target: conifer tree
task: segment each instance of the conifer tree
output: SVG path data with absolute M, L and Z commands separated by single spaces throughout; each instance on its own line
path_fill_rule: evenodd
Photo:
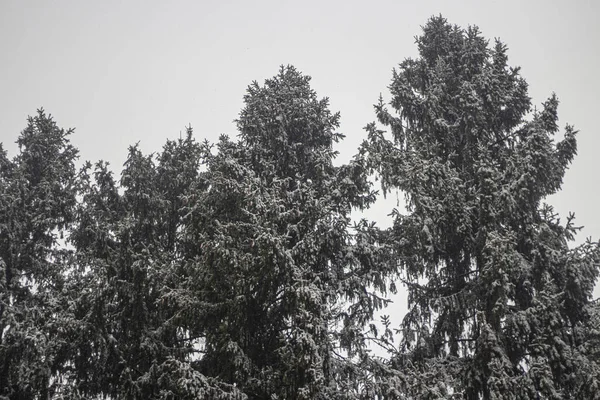
M 563 223 L 543 200 L 560 189 L 564 173 L 576 153 L 575 129 L 567 124 L 561 139 L 553 137 L 559 133 L 556 95 L 552 95 L 539 109 L 532 109 L 525 80 L 507 62 L 507 47 L 497 39 L 491 46 L 475 26 L 464 29 L 450 24 L 442 17 L 431 18 L 416 41 L 420 56 L 406 60 L 392 73 L 390 112 L 382 100 L 375 106 L 379 122 L 392 131 L 390 136 L 371 123 L 367 128 L 369 136 L 361 151 L 379 175 L 384 190 L 398 189 L 406 194 L 408 213 L 396 213 L 388 239 L 400 268 L 400 276 L 408 290 L 409 310 L 401 325 L 401 348 L 391 357 L 395 379 L 390 380 L 390 388 L 412 398 L 521 399 L 542 398 L 563 399 L 598 398 L 599 370 L 596 358 L 588 352 L 585 337 L 590 328 L 588 305 L 598 273 L 598 245 L 590 241 L 572 249 L 567 246 L 577 232 L 571 215 Z
M 83 171 L 83 197 L 78 215 L 78 224 L 71 239 L 77 250 L 77 261 L 81 266 L 76 299 L 78 320 L 85 337 L 78 345 L 73 361 L 78 374 L 72 383 L 82 397 L 107 396 L 114 398 L 156 399 L 193 398 L 237 399 L 244 397 L 234 389 L 204 376 L 192 365 L 195 350 L 188 330 L 197 321 L 190 321 L 184 311 L 186 298 L 181 296 L 181 288 L 188 278 L 185 267 L 187 253 L 181 236 L 185 198 L 198 179 L 201 160 L 201 146 L 194 141 L 190 127 L 184 140 L 168 141 L 158 155 L 144 155 L 137 145 L 130 147 L 119 185 L 113 178 L 105 163 L 98 162 L 91 177 L 89 164 Z
M 260 85 L 254 82 L 248 89 L 244 107 L 237 122 L 240 135 L 239 143 L 223 137 L 218 144 L 216 154 L 208 157 L 207 190 L 202 190 L 190 214 L 188 235 L 198 245 L 197 280 L 191 283 L 195 296 L 213 309 L 204 315 L 205 355 L 200 361 L 203 373 L 237 385 L 250 398 L 286 398 L 290 399 L 353 398 L 369 390 L 364 367 L 357 360 L 366 356 L 363 329 L 383 302 L 372 290 L 386 291 L 385 272 L 377 261 L 380 255 L 374 246 L 375 238 L 370 226 L 361 224 L 352 235 L 349 216 L 352 206 L 364 207 L 373 201 L 363 165 L 358 161 L 339 167 L 332 165 L 335 154 L 333 146 L 342 136 L 335 132 L 340 115 L 329 112 L 327 99 L 319 99 L 309 85 L 310 78 L 291 67 L 282 67 L 278 75 Z M 360 377 L 366 384 L 356 384 Z
M 74 162 L 77 157 L 77 151 L 69 142 L 68 137 L 71 132 L 59 128 L 50 116 L 40 109 L 35 117 L 29 117 L 27 126 L 18 138 L 19 153 L 11 162 L 0 148 L 0 393 L 0 397 L 15 399 L 50 398 L 59 390 L 61 376 L 65 374 L 64 354 L 68 353 L 69 343 L 63 332 L 68 329 L 71 319 L 64 294 L 70 254 L 59 241 L 68 233 L 73 222 L 76 202 L 76 173 Z

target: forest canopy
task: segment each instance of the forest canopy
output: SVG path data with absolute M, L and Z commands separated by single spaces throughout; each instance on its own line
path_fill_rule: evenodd
M 292 66 L 282 66 L 274 77 L 247 87 L 234 139 L 224 135 L 215 143 L 199 140 L 190 126 L 180 140 L 167 140 L 160 152 L 145 154 L 134 144 L 118 177 L 106 162 L 81 162 L 66 130 L 42 109 L 29 119 L 18 140 L 18 154 L 11 159 L 0 145 L 0 399 L 450 399 L 599 399 L 600 395 L 600 304 L 591 298 L 600 268 L 599 243 L 589 240 L 575 247 L 576 227 L 572 213 L 562 220 L 545 199 L 561 189 L 563 178 L 578 149 L 574 126 L 558 127 L 558 98 L 554 94 L 534 108 L 519 68 L 508 65 L 508 47 L 499 40 L 488 41 L 476 27 L 460 28 L 439 17 L 431 17 L 416 40 L 419 56 L 403 60 L 393 71 L 387 103 L 381 97 L 374 107 L 374 120 L 365 127 L 364 140 L 349 163 L 334 164 L 340 117 L 311 87 L 310 78 Z M 391 228 L 384 229 L 366 218 L 354 223 L 351 213 L 372 206 L 380 192 L 398 191 L 406 195 L 407 210 L 390 214 Z M 394 327 L 387 315 L 377 319 L 399 287 L 408 295 L 408 311 Z M 386 350 L 385 357 L 373 352 L 374 345 Z

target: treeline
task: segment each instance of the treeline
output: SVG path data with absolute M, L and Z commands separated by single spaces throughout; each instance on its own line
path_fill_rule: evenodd
M 196 141 L 190 127 L 183 139 L 167 141 L 160 153 L 147 155 L 132 145 L 118 180 L 104 162 L 76 167 L 78 152 L 69 142 L 69 134 L 42 110 L 29 119 L 18 140 L 19 152 L 12 160 L 0 149 L 0 399 L 449 399 L 600 399 L 600 310 L 591 297 L 599 271 L 600 251 L 595 241 L 569 249 L 577 229 L 570 215 L 563 224 L 543 199 L 560 190 L 564 173 L 576 153 L 575 129 L 567 125 L 560 141 L 555 95 L 534 110 L 518 68 L 508 66 L 507 47 L 499 41 L 490 44 L 474 26 L 463 30 L 436 16 L 428 21 L 416 42 L 420 57 L 403 61 L 393 73 L 389 103 L 374 106 L 378 123 L 367 124 L 364 142 L 350 163 L 335 167 L 333 145 L 344 138 L 336 132 L 340 117 L 310 88 L 310 78 L 289 65 L 271 79 L 249 85 L 237 123 L 238 140 L 222 136 L 216 144 Z M 351 223 L 350 211 L 371 207 L 377 196 L 373 175 L 383 191 L 398 190 L 406 195 L 408 212 L 391 214 L 392 228 L 382 229 L 367 220 Z M 399 286 L 407 288 L 409 309 L 399 328 L 373 318 Z M 388 357 L 375 357 L 370 350 L 375 343 L 388 351 Z

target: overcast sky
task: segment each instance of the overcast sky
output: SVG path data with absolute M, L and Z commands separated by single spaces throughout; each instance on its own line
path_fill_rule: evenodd
M 159 151 L 166 139 L 175 139 L 191 123 L 197 139 L 215 141 L 221 133 L 236 136 L 234 121 L 241 108 L 246 87 L 254 80 L 261 82 L 277 73 L 280 64 L 291 64 L 313 78 L 313 87 L 321 97 L 329 97 L 332 111 L 341 111 L 341 132 L 348 136 L 338 148 L 341 162 L 349 159 L 365 136 L 362 127 L 375 119 L 372 107 L 381 92 L 386 97 L 392 69 L 405 58 L 417 55 L 413 39 L 430 16 L 442 13 L 452 24 L 477 25 L 487 38 L 499 37 L 509 46 L 509 64 L 521 67 L 534 103 L 539 104 L 553 92 L 558 94 L 560 126 L 570 122 L 579 130 L 579 153 L 566 176 L 562 192 L 549 200 L 563 216 L 574 210 L 579 224 L 586 226 L 579 238 L 600 238 L 599 178 L 600 165 L 598 119 L 600 112 L 600 31 L 597 20 L 600 15 L 599 1 L 283 1 L 54 1 L 0 0 L 0 140 L 13 157 L 16 153 L 15 141 L 26 124 L 26 117 L 41 107 L 53 115 L 60 127 L 77 129 L 70 139 L 85 160 L 107 159 L 118 174 L 129 146 L 139 141 L 144 152 Z M 372 209 L 367 215 L 388 226 L 388 213 L 395 204 L 394 198 Z

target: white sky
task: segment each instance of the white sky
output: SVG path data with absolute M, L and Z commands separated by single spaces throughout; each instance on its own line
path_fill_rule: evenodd
M 41 107 L 53 115 L 61 128 L 77 128 L 71 139 L 84 160 L 108 160 L 117 174 L 126 156 L 127 146 L 140 141 L 144 152 L 159 151 L 166 139 L 175 139 L 191 122 L 197 139 L 215 141 L 221 133 L 236 136 L 233 120 L 238 116 L 247 84 L 274 76 L 280 64 L 291 64 L 312 77 L 313 87 L 321 97 L 329 96 L 332 111 L 341 111 L 341 132 L 348 136 L 339 148 L 341 162 L 349 159 L 365 136 L 362 127 L 375 119 L 372 106 L 382 92 L 385 98 L 393 69 L 405 58 L 417 55 L 413 39 L 430 16 L 442 13 L 450 22 L 463 26 L 478 25 L 486 38 L 500 37 L 509 47 L 509 64 L 521 66 L 535 104 L 540 104 L 554 91 L 558 94 L 560 124 L 571 123 L 579 130 L 579 154 L 566 176 L 562 192 L 549 200 L 563 216 L 574 210 L 578 223 L 586 226 L 579 238 L 600 238 L 600 212 L 598 206 L 599 135 L 596 119 L 600 109 L 600 80 L 599 29 L 600 2 L 592 1 L 323 1 L 54 1 L 0 0 L 0 139 L 11 156 L 16 154 L 15 140 L 26 125 L 26 117 Z M 395 204 L 395 198 L 374 206 L 366 215 L 384 225 L 389 223 L 388 213 Z

